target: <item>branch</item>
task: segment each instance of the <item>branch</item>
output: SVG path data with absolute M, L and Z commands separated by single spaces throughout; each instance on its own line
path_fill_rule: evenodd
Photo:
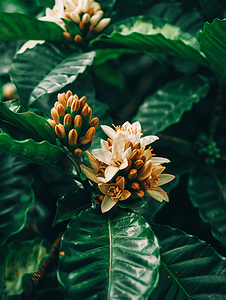
M 30 279 L 26 284 L 24 288 L 23 294 L 21 295 L 20 300 L 26 300 L 30 298 L 30 297 L 35 291 L 38 287 L 45 274 L 48 267 L 55 257 L 58 252 L 61 239 L 63 233 L 62 231 L 54 242 L 53 247 L 53 248 L 50 255 L 41 265 L 39 269 Z

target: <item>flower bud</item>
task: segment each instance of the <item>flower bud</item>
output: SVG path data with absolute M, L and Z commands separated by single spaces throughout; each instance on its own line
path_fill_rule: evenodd
M 152 161 L 150 160 L 148 160 L 144 165 L 142 168 L 138 173 L 137 179 L 140 181 L 143 181 L 144 180 L 151 174 L 153 165 L 152 166 Z
M 65 109 L 67 104 L 66 101 L 66 94 L 64 93 L 60 94 L 59 92 L 58 97 L 59 104 L 60 102 L 64 107 Z
M 131 184 L 131 188 L 136 191 L 138 191 L 140 187 L 139 184 L 140 183 L 134 182 Z
M 97 117 L 93 119 L 89 122 L 90 127 L 94 127 L 95 129 L 97 127 L 99 123 L 99 119 Z
M 82 117 L 80 115 L 76 115 L 74 119 L 74 127 L 76 127 L 80 128 L 82 124 Z
M 81 156 L 82 150 L 78 148 L 74 150 L 74 155 L 78 156 L 79 158 L 80 154 Z
M 85 136 L 84 136 L 79 140 L 79 144 L 84 145 L 88 143 L 94 139 L 95 132 L 95 128 L 93 127 L 92 127 L 86 132 Z
M 141 150 L 137 149 L 135 149 L 134 151 L 133 149 L 130 159 L 133 160 L 137 159 L 140 155 L 141 154 Z
M 137 159 L 134 163 L 134 166 L 137 170 L 141 168 L 144 164 L 144 161 L 140 159 L 138 161 Z
M 68 99 L 67 101 L 67 105 L 70 105 L 71 106 L 74 100 L 74 98 L 72 94 Z
M 81 20 L 79 14 L 75 11 L 74 11 L 70 13 L 70 16 L 72 20 L 76 23 L 79 23 Z
M 83 12 L 85 13 L 89 11 L 90 9 L 90 0 L 83 0 L 82 9 Z
M 60 103 L 58 104 L 56 109 L 59 116 L 65 116 L 65 110 L 64 106 Z
M 105 18 L 103 19 L 102 19 L 94 29 L 95 32 L 99 32 L 101 31 L 110 23 L 111 19 L 112 18 Z
M 55 123 L 59 124 L 58 114 L 55 108 L 52 108 L 51 111 L 51 115 L 53 119 L 55 122 Z
M 127 141 L 125 144 L 125 150 L 129 148 L 130 146 L 132 149 L 133 145 L 131 141 Z
M 88 23 L 90 20 L 90 15 L 87 13 L 85 13 L 82 18 L 82 22 L 84 22 L 84 24 Z
M 82 110 L 84 106 L 85 106 L 87 98 L 85 97 L 87 96 L 82 96 L 84 97 L 80 98 L 79 102 L 80 100 L 80 107 Z
M 85 25 L 83 21 L 82 20 L 79 24 L 79 29 L 82 30 L 85 28 Z
M 71 34 L 68 32 L 63 32 L 63 34 L 65 37 L 66 38 L 70 41 L 73 41 Z
M 137 170 L 135 169 L 131 169 L 128 175 L 128 177 L 130 180 L 134 180 L 137 176 Z
M 55 127 L 55 132 L 58 137 L 58 138 L 63 139 L 65 135 L 65 130 L 63 125 L 61 124 L 57 125 Z
M 64 124 L 68 125 L 69 127 L 71 125 L 72 119 L 70 114 L 66 114 L 64 118 Z
M 130 158 L 128 161 L 128 165 L 125 169 L 125 170 L 129 170 L 131 168 L 132 162 Z
M 71 129 L 69 132 L 68 137 L 68 141 L 69 145 L 70 145 L 72 146 L 77 144 L 77 136 L 78 138 L 77 131 L 75 129 Z
M 74 94 L 69 90 L 68 90 L 66 94 L 66 100 L 71 96 Z
M 79 100 L 74 100 L 71 106 L 71 110 L 74 111 L 78 112 L 76 111 L 78 111 L 80 107 L 80 103 Z
M 93 15 L 90 19 L 90 21 L 91 25 L 95 26 L 99 21 L 101 18 L 102 17 L 101 14 L 97 14 Z
M 47 120 L 53 129 L 55 130 L 55 122 L 51 119 L 49 119 Z
M 84 104 L 86 105 L 82 108 L 81 115 L 82 116 L 87 116 L 88 115 L 88 111 L 89 107 L 88 104 Z
M 136 193 L 139 197 L 143 197 L 144 196 L 144 192 L 142 190 L 138 190 Z
M 75 43 L 76 42 L 80 42 L 82 39 L 83 38 L 79 35 L 76 35 L 74 38 Z
M 92 109 L 89 107 L 88 109 L 89 121 L 91 120 L 92 114 Z

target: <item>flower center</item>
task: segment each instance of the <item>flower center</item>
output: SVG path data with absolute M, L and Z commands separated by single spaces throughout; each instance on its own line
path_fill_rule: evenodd
M 159 180 L 159 175 L 153 175 L 155 174 L 151 175 L 152 178 L 151 179 L 147 179 L 146 182 L 148 186 L 148 188 L 156 188 Z
M 117 186 L 113 186 L 109 188 L 108 192 L 109 196 L 113 199 L 117 199 L 117 200 L 122 196 L 122 192 L 120 188 Z

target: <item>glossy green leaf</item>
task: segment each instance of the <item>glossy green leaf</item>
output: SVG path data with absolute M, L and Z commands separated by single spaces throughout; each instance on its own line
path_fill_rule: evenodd
M 208 23 L 208 22 L 205 23 L 203 31 L 200 31 L 198 35 L 198 40 L 200 44 L 200 49 L 206 56 L 210 64 L 211 68 L 215 73 L 219 79 L 220 79 L 225 76 L 226 68 L 225 70 L 226 60 L 225 54 L 226 40 L 226 21 L 224 18 L 223 20 L 215 19 L 212 23 Z
M 5 133 L 0 133 L 0 149 L 8 153 L 30 161 L 46 166 L 50 167 L 59 171 L 60 172 L 64 172 L 63 170 L 64 162 L 67 166 L 68 163 L 66 154 L 57 146 L 51 144 L 47 141 L 37 142 L 31 139 L 27 139 L 22 141 L 15 140 Z M 68 167 L 70 171 L 70 164 Z
M 68 230 L 64 233 L 60 251 L 65 253 L 60 257 L 58 277 L 65 290 L 65 293 L 68 300 L 77 298 L 85 300 L 86 299 L 146 299 L 156 285 L 158 277 L 159 249 L 157 240 L 150 227 L 143 218 L 132 213 L 115 210 L 105 215 L 92 209 L 81 212 L 68 226 Z
M 24 228 L 26 221 L 27 217 L 27 213 L 34 201 L 34 195 L 31 186 L 33 178 L 28 169 L 28 167 L 16 158 L 0 151 L 0 216 L 0 246 L 12 235 L 20 231 Z
M 202 167 L 198 167 L 193 169 L 190 175 L 188 189 L 189 194 L 193 205 L 199 209 L 200 216 L 204 222 L 210 223 L 214 237 L 222 242 L 226 243 L 226 195 L 225 191 L 226 185 L 226 178 L 225 174 L 224 169 L 218 170 L 214 168 Z
M 42 262 L 47 258 L 51 251 L 51 246 L 46 241 L 39 238 L 28 241 L 13 241 L 12 243 L 5 245 L 1 247 L 0 266 L 0 287 L 1 299 L 5 300 L 10 299 L 14 295 L 18 295 L 22 294 L 24 286 L 29 279 L 33 274 L 37 272 Z
M 74 192 L 68 192 L 62 197 L 57 200 L 57 209 L 53 225 L 54 226 L 60 222 L 67 220 L 70 220 L 77 216 L 80 212 L 87 209 L 91 207 L 91 202 L 90 195 L 86 190 L 79 188 Z
M 94 66 L 98 66 L 103 64 L 107 61 L 112 59 L 116 59 L 123 55 L 135 54 L 139 52 L 137 50 L 129 49 L 117 49 L 111 48 L 113 49 L 97 49 L 96 51 L 96 55 L 94 61 Z
M 13 41 L 9 42 L 0 42 L 0 75 L 8 74 L 8 73 L 10 69 L 13 58 L 15 54 L 19 49 L 22 44 L 22 42 L 20 41 Z
M 18 13 L 8 13 L 0 12 L 0 28 L 1 26 L 0 35 L 0 41 L 26 40 L 42 40 L 63 41 L 67 41 L 63 35 L 63 29 L 55 23 L 51 22 L 41 21 L 31 16 Z
M 194 236 L 187 234 L 183 231 L 166 226 L 157 225 L 153 225 L 152 228 L 158 238 L 161 248 L 160 252 L 161 256 L 160 275 L 158 286 L 151 295 L 149 299 L 152 300 L 189 300 L 193 299 L 202 300 L 213 299 L 215 300 L 226 299 L 226 283 L 225 279 L 226 273 L 226 260 L 216 252 L 210 245 Z
M 158 89 L 156 93 L 152 95 L 147 97 L 144 102 L 139 108 L 138 113 L 133 117 L 133 121 L 138 121 L 141 123 L 143 132 L 146 133 L 155 133 L 163 130 L 167 127 L 179 121 L 185 111 L 190 110 L 193 104 L 198 102 L 201 98 L 206 96 L 209 88 L 209 84 L 204 78 L 196 76 L 185 76 L 180 78 L 182 79 L 169 82 L 163 87 Z
M 3 103 L 0 103 L 0 119 L 9 123 L 17 127 L 18 130 L 21 131 L 27 135 L 27 137 L 33 138 L 34 140 L 39 141 L 45 140 L 48 141 L 53 144 L 56 144 L 56 136 L 51 126 L 47 121 L 47 120 L 31 112 L 20 113 L 16 113 L 12 111 L 8 108 L 7 104 Z
M 196 39 L 188 33 L 181 31 L 179 27 L 171 25 L 161 18 L 149 16 L 138 17 L 132 17 L 111 25 L 107 30 L 107 32 L 113 32 L 110 34 L 103 33 L 95 40 L 90 43 L 93 44 L 97 47 L 107 46 L 121 48 L 126 48 L 135 49 L 152 53 L 158 53 L 175 56 L 177 57 L 196 62 L 207 67 L 207 62 L 202 54 L 198 51 L 198 44 Z
M 75 54 L 71 55 L 71 50 L 65 45 L 59 45 L 48 43 L 40 45 L 36 45 L 33 49 L 27 49 L 23 54 L 18 54 L 13 61 L 12 66 L 10 71 L 10 75 L 17 88 L 21 101 L 26 105 L 30 104 L 40 97 L 48 93 L 52 93 L 58 91 L 67 85 L 75 81 L 75 80 L 79 74 L 84 72 L 87 66 L 92 64 L 96 52 L 91 52 L 83 54 Z

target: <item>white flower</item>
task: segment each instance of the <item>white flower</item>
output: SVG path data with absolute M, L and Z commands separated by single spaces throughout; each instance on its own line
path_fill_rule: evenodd
M 118 201 L 122 201 L 127 199 L 130 197 L 131 193 L 127 190 L 125 190 L 125 179 L 123 176 L 120 180 L 115 183 L 106 184 L 99 184 L 98 186 L 100 190 L 105 196 L 101 204 L 101 209 L 102 213 L 104 213 L 110 210 Z
M 64 30 L 66 30 L 66 27 L 64 23 L 61 19 L 61 18 L 65 18 L 64 7 L 64 5 L 63 0 L 56 0 L 55 4 L 53 8 L 54 9 L 46 8 L 46 16 L 39 18 L 41 20 L 53 22 L 57 24 Z
M 140 143 L 141 147 L 141 149 L 144 149 L 146 145 L 147 145 L 159 139 L 158 137 L 153 135 L 144 137 L 142 137 L 141 129 L 141 125 L 138 121 L 131 124 L 127 121 L 121 126 L 117 126 L 116 125 L 115 130 L 108 126 L 104 125 L 100 126 L 103 130 L 112 140 L 116 138 L 118 134 L 122 134 L 125 141 L 126 142 L 131 141 L 133 145 Z
M 127 167 L 128 165 L 128 159 L 130 158 L 132 151 L 131 147 L 130 147 L 125 150 L 125 142 L 123 137 L 120 133 L 113 141 L 112 146 L 112 151 L 102 148 L 100 149 L 96 149 L 92 151 L 93 156 L 98 160 L 106 164 L 107 165 L 104 176 L 105 176 L 106 182 L 109 182 L 115 175 L 118 171 L 123 169 Z

